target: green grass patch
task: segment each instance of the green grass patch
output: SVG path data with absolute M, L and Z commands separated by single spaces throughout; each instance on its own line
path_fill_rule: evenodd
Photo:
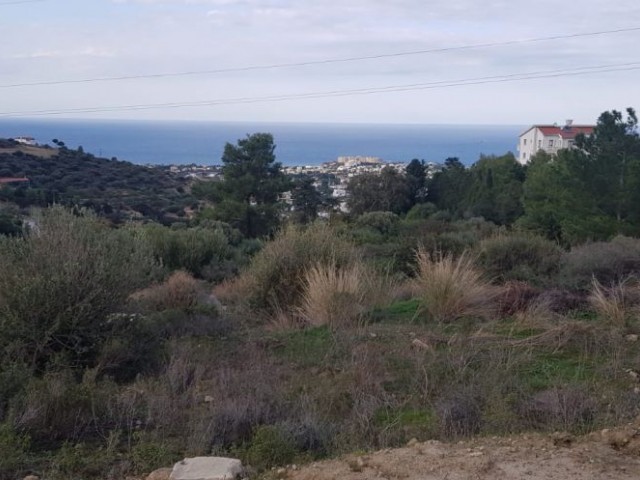
M 319 327 L 311 328 L 302 330 L 278 334 L 275 340 L 274 353 L 279 356 L 301 367 L 308 367 L 322 364 L 331 358 L 336 352 L 336 343 L 327 325 Z
M 388 306 L 389 307 L 374 310 L 371 314 L 371 320 L 375 322 L 379 322 L 408 323 L 414 320 L 420 305 L 420 301 L 417 299 L 409 299 L 411 300 L 397 301 Z
M 514 323 L 513 319 L 507 319 L 509 320 L 499 323 L 493 329 L 494 333 L 514 339 L 525 339 L 542 333 L 546 330 L 542 328 L 523 327 Z
M 576 383 L 580 383 L 585 382 L 594 376 L 594 366 L 583 359 L 566 352 L 561 353 L 541 353 L 530 361 L 522 366 L 519 372 L 526 386 L 534 391 L 543 390 L 559 384 Z
M 383 386 L 386 391 L 390 393 L 410 393 L 414 385 L 416 378 L 415 364 L 408 358 L 394 355 L 390 355 L 385 358 L 386 368 L 391 375 L 391 377 L 383 383 Z
M 417 428 L 421 430 L 429 430 L 435 426 L 436 422 L 436 416 L 431 408 L 416 408 L 408 406 L 398 408 L 383 408 L 379 409 L 374 413 L 373 420 L 374 425 L 380 428 L 405 428 L 410 427 Z

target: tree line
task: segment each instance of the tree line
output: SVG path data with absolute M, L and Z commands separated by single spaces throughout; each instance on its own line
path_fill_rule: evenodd
M 444 220 L 481 217 L 498 225 L 513 226 L 531 230 L 564 244 L 609 238 L 616 234 L 635 235 L 640 233 L 640 142 L 636 112 L 630 107 L 625 114 L 615 110 L 601 113 L 592 136 L 577 135 L 574 148 L 559 151 L 556 156 L 539 151 L 527 166 L 520 164 L 512 154 L 484 156 L 468 168 L 456 158 L 447 158 L 439 171 L 429 176 L 425 160 L 413 159 L 402 172 L 386 166 L 380 173 L 365 173 L 351 178 L 347 186 L 349 215 L 355 217 L 369 212 L 384 211 L 415 218 L 435 217 Z M 217 220 L 229 223 L 250 238 L 272 234 L 282 222 L 284 209 L 281 199 L 284 192 L 291 192 L 292 220 L 301 224 L 313 221 L 320 210 L 335 207 L 335 200 L 326 189 L 317 189 L 312 178 L 287 178 L 275 158 L 273 136 L 261 132 L 226 146 L 223 155 L 223 181 L 196 184 L 194 194 L 213 203 L 211 215 Z

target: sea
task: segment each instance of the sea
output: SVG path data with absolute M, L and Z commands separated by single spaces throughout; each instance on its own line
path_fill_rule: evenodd
M 31 136 L 40 144 L 52 144 L 53 139 L 61 140 L 70 148 L 82 147 L 85 151 L 100 157 L 115 158 L 138 164 L 168 165 L 173 164 L 219 165 L 225 143 L 233 143 L 251 133 L 268 132 L 274 136 L 276 159 L 285 166 L 302 165 L 316 165 L 335 160 L 340 156 L 374 156 L 388 162 L 408 162 L 414 158 L 440 163 L 449 157 L 458 157 L 465 165 L 471 165 L 483 155 L 499 155 L 515 151 L 519 134 L 524 130 L 523 126 L 381 124 L 277 123 L 160 121 L 38 119 L 0 119 L 0 138 L 10 138 L 18 136 Z

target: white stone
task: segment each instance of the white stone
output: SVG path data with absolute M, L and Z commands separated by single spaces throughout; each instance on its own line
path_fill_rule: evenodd
M 182 461 L 175 464 L 170 476 L 170 480 L 231 480 L 241 476 L 243 472 L 243 468 L 240 460 L 221 457 L 197 457 L 193 458 L 186 458 Z

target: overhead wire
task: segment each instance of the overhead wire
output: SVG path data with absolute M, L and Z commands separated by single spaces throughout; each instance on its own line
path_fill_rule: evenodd
M 14 0 L 10 1 L 6 1 L 0 2 L 0 6 L 6 6 L 22 4 L 33 3 L 40 3 L 46 1 L 44 0 Z
M 441 81 L 352 89 L 348 89 L 254 97 L 245 97 L 197 101 L 144 104 L 136 104 L 113 106 L 102 106 L 67 109 L 57 109 L 26 111 L 0 112 L 0 117 L 37 116 L 47 116 L 83 113 L 95 113 L 172 108 L 198 107 L 285 101 L 363 95 L 446 88 L 495 83 L 501 83 L 563 77 L 636 70 L 640 69 L 640 62 L 628 62 L 622 63 L 592 66 L 576 67 L 568 69 L 551 70 L 459 79 Z
M 57 80 L 48 80 L 7 84 L 0 84 L 1 89 L 28 87 L 104 82 L 189 76 L 208 75 L 289 68 L 344 63 L 400 57 L 432 54 L 477 49 L 498 47 L 585 37 L 607 35 L 640 31 L 640 26 L 625 28 L 539 37 L 524 39 L 516 39 L 498 42 L 489 42 L 447 47 L 377 54 L 373 55 L 347 57 L 262 65 L 253 65 L 213 69 L 195 70 L 176 72 L 163 72 L 143 74 L 97 77 Z M 44 1 L 42 0 L 23 0 L 27 1 Z

